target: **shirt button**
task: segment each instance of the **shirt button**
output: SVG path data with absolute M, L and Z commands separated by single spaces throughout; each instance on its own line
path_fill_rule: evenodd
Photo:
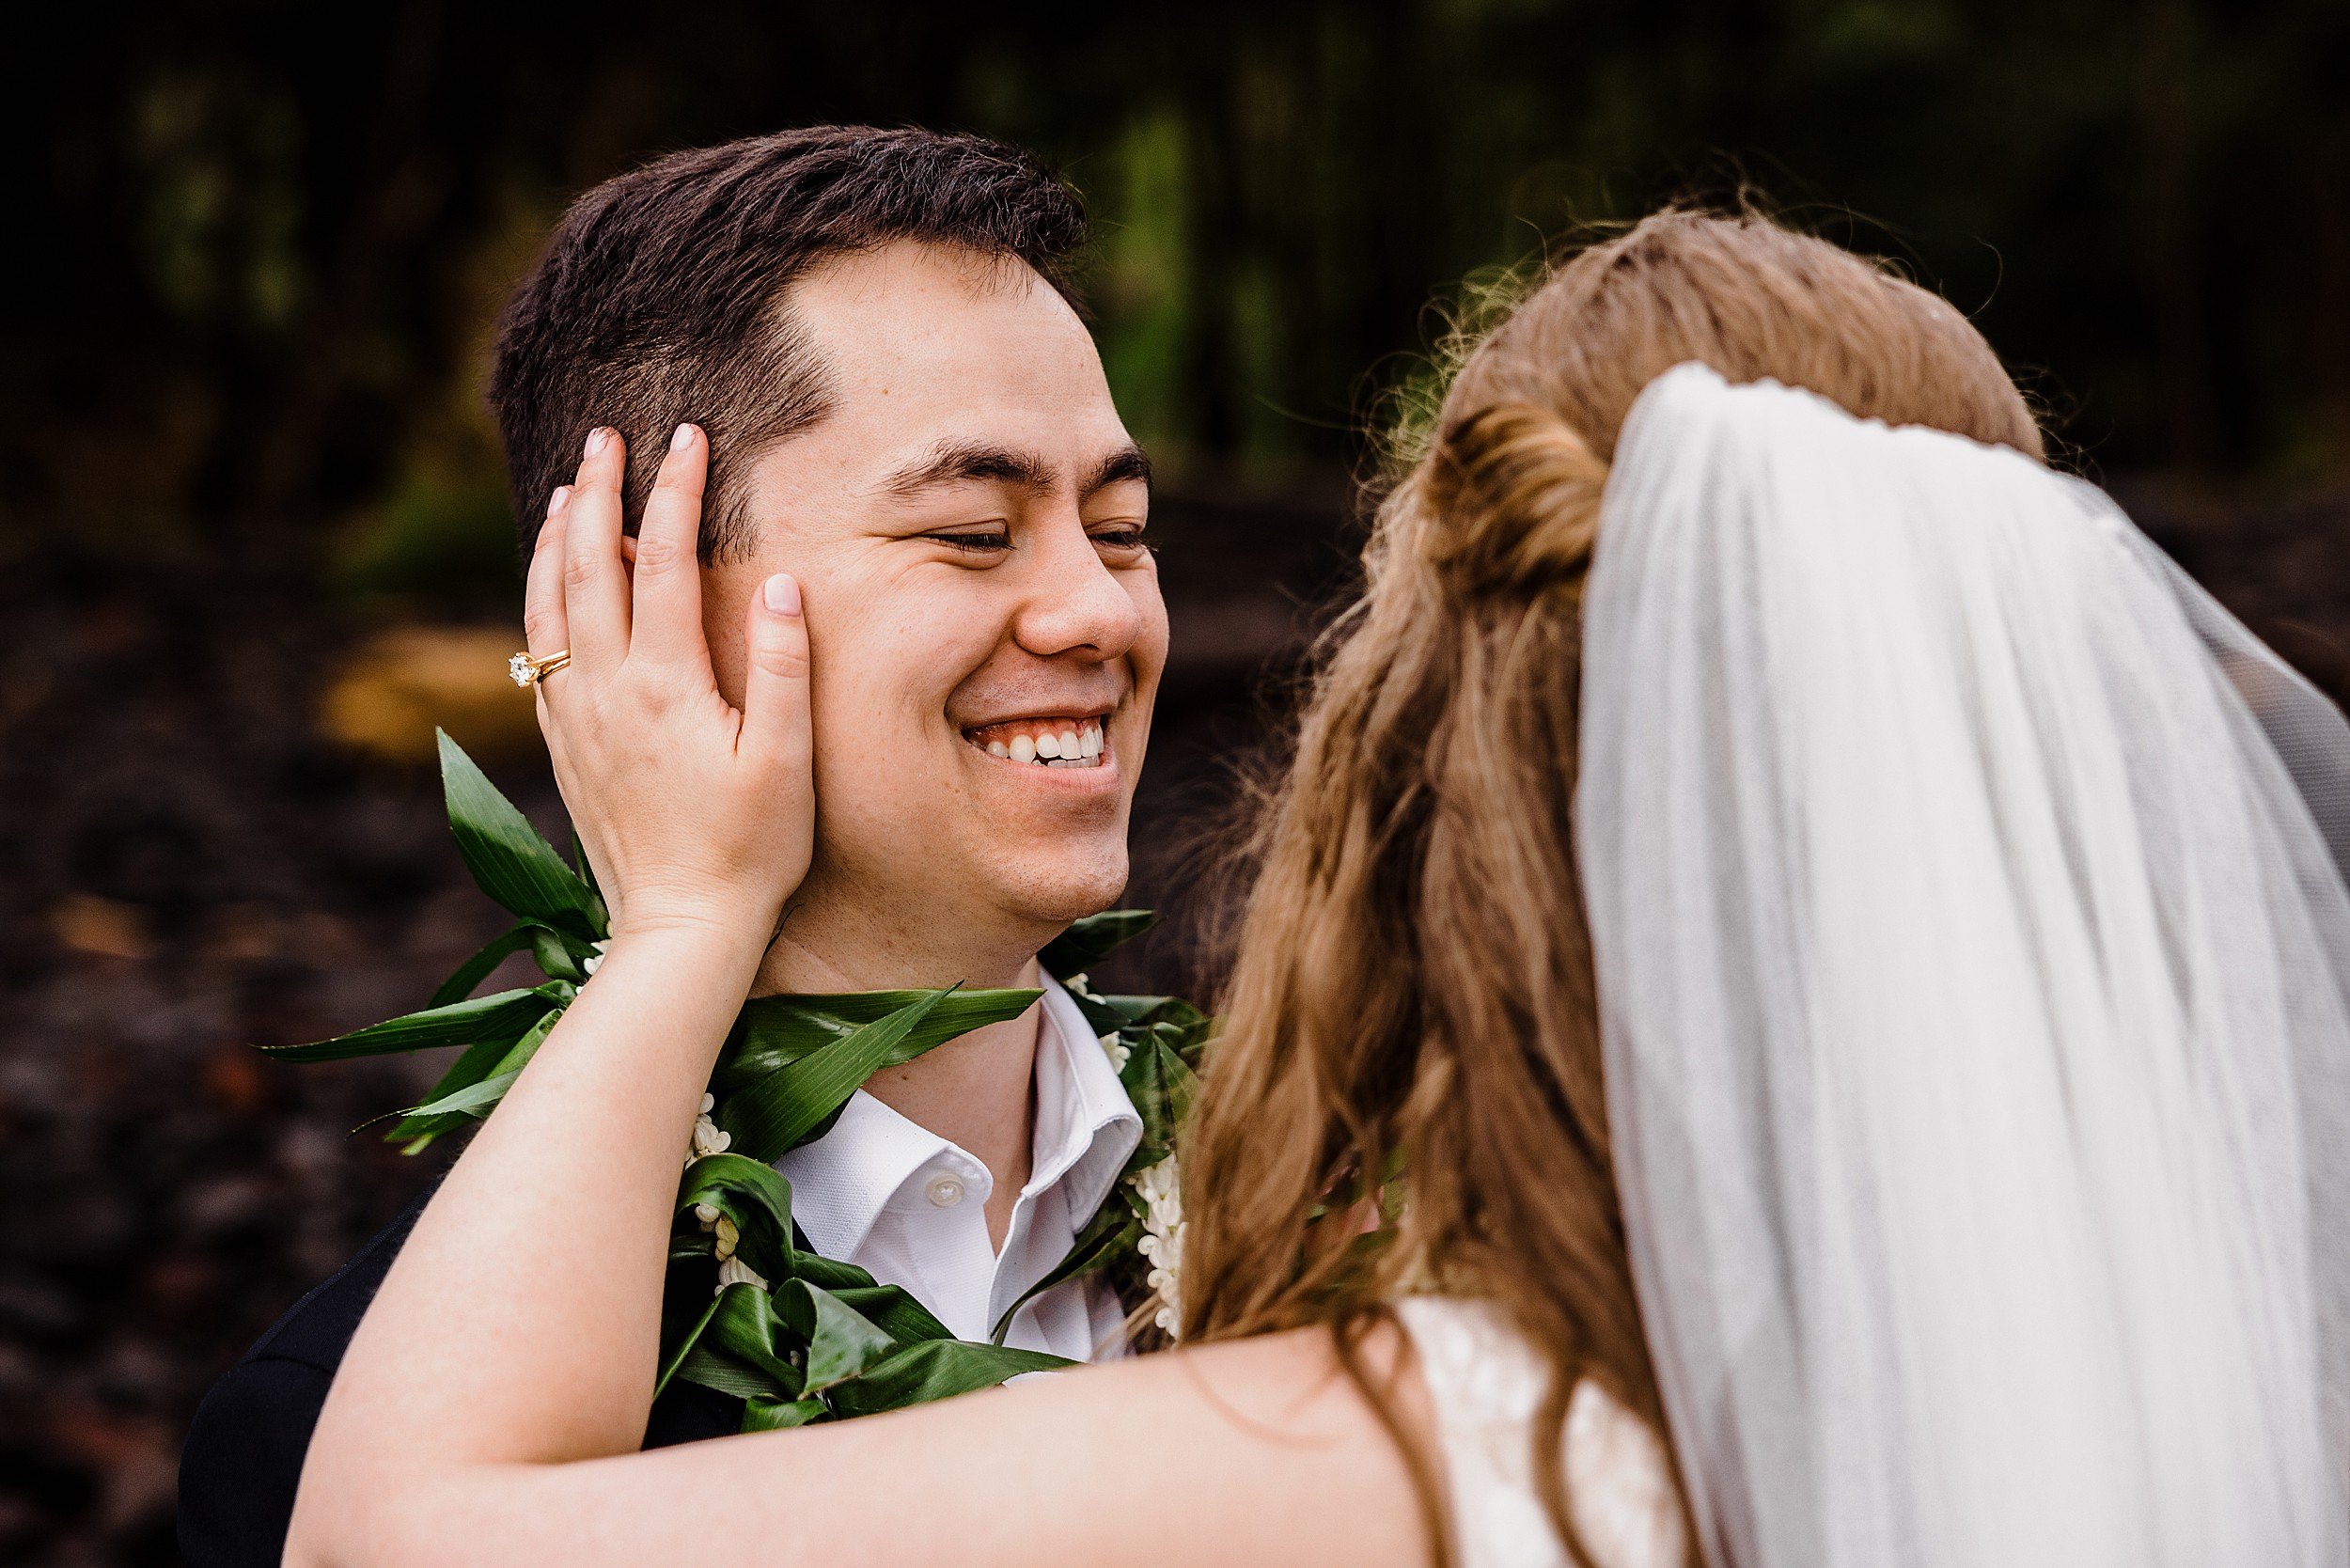
M 955 1207 L 963 1200 L 965 1189 L 963 1181 L 953 1174 L 943 1173 L 933 1177 L 925 1186 L 925 1196 L 933 1206 L 943 1209 Z

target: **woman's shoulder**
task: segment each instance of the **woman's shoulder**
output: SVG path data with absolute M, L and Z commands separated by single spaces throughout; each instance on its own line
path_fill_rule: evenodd
M 1463 1568 L 1554 1568 L 1568 1562 L 1532 1483 L 1533 1427 L 1549 1384 L 1546 1364 L 1499 1311 L 1485 1302 L 1418 1295 L 1397 1302 L 1398 1313 L 1414 1344 L 1433 1407 L 1448 1478 L 1458 1550 Z M 1689 1559 L 1665 1448 L 1650 1426 L 1593 1381 L 1585 1378 L 1570 1397 L 1562 1450 L 1568 1506 L 1583 1545 L 1601 1568 L 1682 1568 Z

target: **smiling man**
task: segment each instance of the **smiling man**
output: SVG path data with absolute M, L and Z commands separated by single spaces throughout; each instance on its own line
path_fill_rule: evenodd
M 1140 1124 L 1097 1041 L 1035 954 L 1073 919 L 1109 905 L 1127 881 L 1127 820 L 1168 638 L 1148 544 L 1149 464 L 1117 416 L 1092 340 L 1062 290 L 1086 227 L 1076 196 L 1018 153 L 980 139 L 826 127 L 680 154 L 597 187 L 574 205 L 503 319 L 493 386 L 526 551 L 591 428 L 611 426 L 626 438 L 632 526 L 672 429 L 697 423 L 712 444 L 701 541 L 706 630 L 720 692 L 742 702 L 748 597 L 779 570 L 802 583 L 811 646 L 817 817 L 814 860 L 760 973 L 761 992 L 818 992 L 963 984 L 1042 987 L 1037 1008 L 882 1073 L 850 1102 L 832 1133 L 785 1157 L 796 1215 L 817 1249 L 908 1289 L 962 1337 L 978 1338 L 1058 1262 L 1137 1142 Z M 182 1458 L 180 1540 L 195 1566 L 276 1562 L 310 1432 L 345 1346 L 415 1217 L 414 1208 L 273 1328 L 206 1400 Z M 1106 1289 L 1080 1279 L 1038 1294 L 1013 1317 L 1008 1342 L 1082 1359 L 1118 1352 L 1122 1312 Z M 732 1431 L 735 1414 L 708 1390 L 679 1383 L 655 1406 L 649 1445 Z

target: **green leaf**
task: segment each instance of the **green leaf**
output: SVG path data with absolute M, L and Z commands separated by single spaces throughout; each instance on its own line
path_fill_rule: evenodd
M 1195 1075 L 1200 1071 L 1206 1047 L 1218 1034 L 1219 1025 L 1215 1019 L 1202 1015 L 1197 1023 L 1182 1027 L 1180 1041 L 1173 1045 L 1178 1058 Z
M 1209 1016 L 1182 997 L 1145 996 L 1114 996 L 1103 997 L 1104 1002 L 1117 1014 L 1120 1027 L 1144 1027 L 1166 1024 L 1186 1031 L 1195 1030 L 1213 1024 Z
M 909 1293 L 895 1285 L 880 1285 L 869 1272 L 856 1265 L 821 1256 L 815 1252 L 795 1248 L 791 1259 L 790 1276 L 830 1292 L 901 1344 L 954 1337 L 952 1331 Z
M 478 1107 L 492 1107 L 501 1100 L 520 1074 L 520 1069 L 499 1073 L 444 1098 L 411 1108 L 402 1115 L 417 1121 L 459 1113 L 475 1114 Z
M 1131 1041 L 1128 1060 L 1119 1075 L 1144 1124 L 1144 1136 L 1126 1169 L 1130 1172 L 1156 1163 L 1171 1147 L 1178 1127 L 1186 1115 L 1198 1090 L 1198 1080 L 1172 1043 L 1183 1032 L 1169 1025 L 1155 1025 L 1138 1038 Z
M 786 1323 L 804 1333 L 808 1344 L 804 1392 L 816 1393 L 858 1375 L 899 1348 L 896 1342 L 844 1301 L 822 1289 L 796 1279 L 778 1289 L 776 1304 Z
M 746 1401 L 741 1432 L 748 1433 L 793 1428 L 822 1419 L 831 1412 L 822 1399 L 805 1399 L 783 1401 L 753 1396 Z
M 744 1006 L 713 1079 L 713 1090 L 722 1096 L 734 1093 L 876 1021 L 932 996 L 932 992 L 902 990 L 857 994 L 782 996 L 753 999 Z M 1020 989 L 952 991 L 894 1048 L 885 1065 L 899 1065 L 972 1029 L 1017 1017 L 1041 998 L 1042 991 Z
M 791 1275 L 837 1294 L 852 1289 L 880 1288 L 872 1276 L 857 1265 L 823 1257 L 817 1253 L 794 1247 Z
M 700 1336 L 696 1354 L 719 1353 L 769 1377 L 787 1397 L 796 1397 L 804 1390 L 801 1370 L 791 1365 L 785 1349 L 778 1345 L 778 1329 L 789 1330 L 776 1314 L 776 1304 L 765 1290 L 747 1282 L 727 1286 Z M 689 1355 L 687 1366 L 681 1367 L 680 1375 L 687 1375 L 692 1358 Z
M 676 1206 L 681 1214 L 699 1203 L 719 1209 L 736 1227 L 739 1236 L 737 1251 L 751 1267 L 772 1281 L 786 1278 L 792 1273 L 791 1192 L 788 1181 L 769 1166 L 729 1152 L 699 1158 L 685 1168 Z
M 591 940 L 605 934 L 606 917 L 603 902 L 445 731 L 437 732 L 447 816 L 462 856 L 482 891 L 510 912 Z
M 548 998 L 537 989 L 504 992 L 413 1013 L 325 1041 L 300 1044 L 258 1047 L 275 1059 L 298 1062 L 331 1061 L 515 1037 L 544 1011 Z
M 485 1040 L 469 1046 L 428 1092 L 427 1103 L 441 1100 L 493 1075 L 515 1041 L 502 1037 Z M 410 1146 L 404 1151 L 412 1155 L 418 1152 L 439 1136 L 458 1124 L 462 1119 L 422 1119 L 408 1111 L 401 1121 L 385 1135 L 385 1142 Z
M 1097 1272 L 1134 1248 L 1144 1228 L 1121 1200 L 1121 1195 L 1115 1187 L 1080 1233 L 1060 1263 L 1028 1289 L 1001 1315 L 991 1335 L 992 1343 L 1001 1345 L 1015 1315 L 1029 1301 L 1067 1280 Z
M 1102 998 L 1116 1013 L 1122 1025 L 1144 1025 L 1163 1021 L 1185 1023 L 1198 1020 L 1206 1016 L 1184 998 L 1167 996 L 1111 995 Z
M 434 993 L 429 1005 L 436 1009 L 463 1000 L 510 954 L 530 944 L 535 927 L 531 922 L 523 922 L 503 933 L 467 960 Z
M 597 953 L 592 944 L 568 933 L 542 926 L 533 926 L 529 939 L 536 962 L 547 976 L 574 984 L 584 984 L 588 977 L 586 963 Z
M 952 1332 L 906 1291 L 894 1285 L 827 1287 L 839 1300 L 855 1310 L 891 1339 L 902 1344 L 936 1339 L 953 1339 Z
M 601 900 L 601 890 L 590 860 L 574 827 L 571 834 L 573 870 L 583 884 Z M 598 934 L 603 935 L 608 934 L 608 930 Z
M 673 1349 L 659 1372 L 652 1397 L 657 1400 L 679 1371 L 681 1365 L 694 1349 L 702 1334 L 715 1315 L 720 1306 L 720 1298 L 714 1294 L 709 1304 Z
M 931 994 L 811 1053 L 720 1104 L 713 1121 L 728 1133 L 736 1151 L 761 1163 L 774 1163 L 855 1092 L 950 991 Z
M 1130 1021 L 1118 1011 L 1115 1003 L 1135 999 L 1093 996 L 1072 988 L 1068 993 L 1091 1031 L 1097 1036 L 1124 1027 Z
M 795 1397 L 794 1386 L 712 1348 L 707 1342 L 698 1342 L 678 1360 L 673 1379 L 709 1388 L 740 1399 L 790 1399 Z M 756 1289 L 746 1285 L 738 1288 Z
M 491 1072 L 473 1083 L 402 1113 L 403 1121 L 387 1135 L 387 1141 L 415 1144 L 407 1151 L 413 1153 L 465 1119 L 479 1120 L 504 1097 L 562 1015 L 563 1008 L 551 1009 L 499 1056 Z
M 869 1272 L 854 1264 L 832 1259 L 794 1247 L 787 1275 L 832 1293 L 901 1343 L 953 1337 L 952 1332 L 914 1296 L 897 1285 L 880 1285 Z
M 856 1378 L 829 1389 L 827 1399 L 836 1412 L 844 1417 L 862 1416 L 951 1397 L 999 1384 L 1023 1372 L 1066 1369 L 1077 1363 L 1046 1354 L 945 1339 L 918 1343 L 885 1359 Z
M 1045 971 L 1062 981 L 1089 968 L 1115 948 L 1143 933 L 1157 922 L 1155 912 L 1140 910 L 1107 911 L 1077 920 L 1043 949 L 1038 958 Z

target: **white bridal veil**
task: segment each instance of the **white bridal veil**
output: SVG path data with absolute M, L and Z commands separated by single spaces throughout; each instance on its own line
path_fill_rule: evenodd
M 1701 1546 L 1716 1568 L 2258 1568 L 2350 1562 L 2350 734 L 2339 713 L 2171 565 L 2100 492 L 1999 447 L 1856 419 L 1819 397 L 1770 384 L 1735 387 L 1692 364 L 1654 382 L 1631 414 L 1607 486 L 1588 603 L 1578 835 L 1598 966 L 1612 1126 L 1639 1294 Z

